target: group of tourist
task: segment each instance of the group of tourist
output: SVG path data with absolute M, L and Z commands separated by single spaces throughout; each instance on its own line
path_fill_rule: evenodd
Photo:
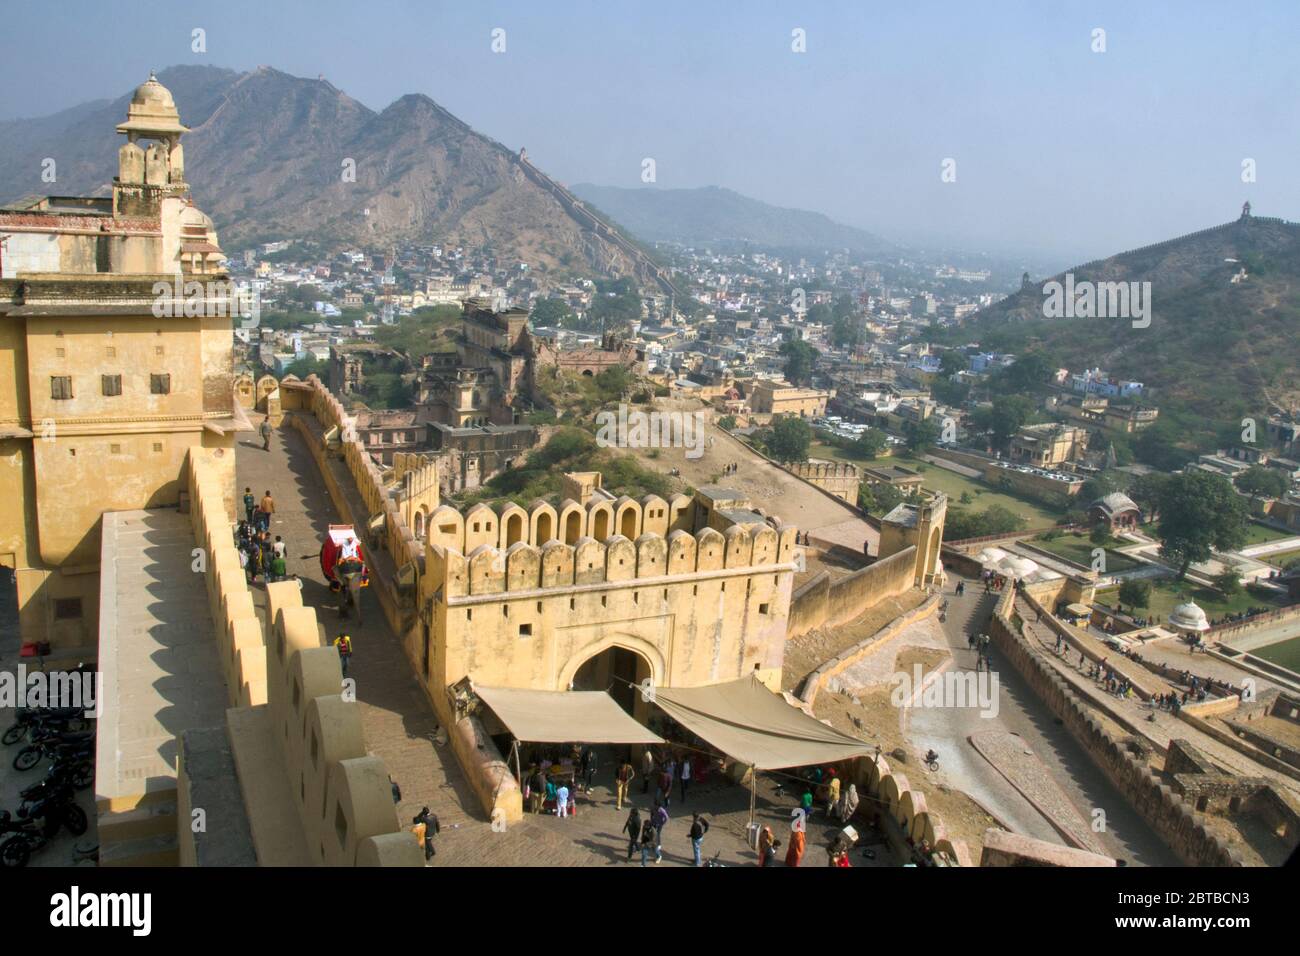
M 1107 664 L 1104 657 L 1100 662 L 1092 665 L 1088 673 L 1090 678 L 1104 686 L 1108 693 L 1125 699 L 1130 698 L 1133 686 L 1129 678 L 1121 674 Z
M 723 473 L 726 476 L 735 475 L 738 471 L 738 463 L 733 462 L 724 466 Z
M 526 804 L 533 814 L 552 813 L 561 818 L 576 816 L 577 794 L 591 792 L 598 765 L 598 757 L 594 748 L 573 744 L 566 747 L 549 747 L 533 750 L 529 756 L 529 768 L 524 777 L 523 793 Z
M 984 588 L 984 593 L 999 592 L 1003 591 L 1007 583 L 1007 578 L 1003 575 L 986 568 L 980 572 Z
M 988 633 L 972 633 L 968 634 L 968 647 L 976 653 L 976 672 L 983 670 L 987 672 L 991 670 L 991 638 Z
M 272 537 L 270 530 L 271 517 L 275 512 L 275 503 L 270 491 L 266 491 L 260 502 L 256 500 L 250 488 L 246 487 L 243 499 L 245 519 L 237 525 L 235 542 L 248 583 L 252 585 L 260 574 L 265 584 L 287 578 L 287 546 L 280 535 Z
M 1277 608 L 1273 608 L 1258 606 L 1252 606 L 1242 611 L 1230 613 L 1216 619 L 1211 619 L 1209 623 L 1213 626 L 1220 626 L 1226 624 L 1242 622 L 1252 617 L 1277 610 Z

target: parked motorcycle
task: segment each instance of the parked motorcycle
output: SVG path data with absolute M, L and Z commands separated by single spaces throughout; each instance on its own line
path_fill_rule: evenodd
M 58 734 L 45 737 L 21 749 L 13 761 L 13 767 L 20 771 L 26 771 L 34 767 L 44 759 L 49 759 L 59 763 L 77 764 L 83 761 L 94 760 L 94 734 L 92 730 L 78 733 Z
M 16 713 L 17 722 L 6 730 L 0 739 L 6 747 L 24 740 L 33 729 L 49 729 L 67 732 L 78 732 L 87 730 L 91 724 L 84 715 L 84 711 L 78 708 L 63 708 L 59 709 L 41 708 L 20 708 Z

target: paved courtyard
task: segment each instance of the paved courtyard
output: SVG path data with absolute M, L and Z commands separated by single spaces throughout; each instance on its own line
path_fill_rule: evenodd
M 403 793 L 397 815 L 406 823 L 426 804 L 438 815 L 442 829 L 432 865 L 479 866 L 583 866 L 624 865 L 627 837 L 619 835 L 628 811 L 615 810 L 612 786 L 614 751 L 601 750 L 601 768 L 591 795 L 579 795 L 576 817 L 529 816 L 500 833 L 493 831 L 449 746 L 436 744 L 437 717 L 372 595 L 363 592 L 365 625 L 346 624 L 356 649 L 348 675 L 356 679 L 368 747 L 384 760 Z M 241 441 L 237 456 L 239 494 L 248 485 L 258 498 L 269 488 L 277 504 L 271 534 L 283 536 L 288 548 L 288 570 L 303 582 L 303 604 L 314 606 L 330 640 L 339 631 L 338 602 L 327 587 L 316 556 L 328 524 L 340 520 L 302 435 L 287 422 L 274 432 L 269 453 L 254 438 Z M 757 856 L 745 841 L 749 812 L 749 790 L 718 781 L 690 793 L 685 808 L 674 798 L 664 839 L 664 866 L 690 865 L 689 810 L 699 809 L 712 824 L 705 841 L 706 855 L 728 866 L 755 865 Z M 778 857 L 783 858 L 796 794 L 776 795 L 777 776 L 760 775 L 757 815 L 784 842 Z M 816 817 L 809 827 L 803 865 L 824 866 L 831 827 Z M 866 834 L 859 846 L 872 851 L 875 860 L 859 849 L 852 856 L 853 865 L 883 865 L 892 861 L 885 847 Z M 633 795 L 644 814 L 650 807 L 650 799 L 640 794 L 640 780 L 633 783 Z M 265 607 L 265 592 L 260 580 L 253 588 L 255 606 Z

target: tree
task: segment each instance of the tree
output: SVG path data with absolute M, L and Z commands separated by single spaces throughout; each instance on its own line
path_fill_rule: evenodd
M 292 374 L 298 378 L 304 380 L 311 374 L 315 374 L 323 380 L 328 379 L 328 363 L 318 361 L 314 355 L 309 354 L 303 358 L 297 360 L 285 368 L 285 376 Z
M 897 487 L 886 483 L 870 484 L 863 482 L 859 486 L 858 505 L 865 511 L 882 515 L 886 514 L 907 498 Z
M 1058 366 L 1049 356 L 1039 350 L 1030 350 L 1017 357 L 1014 363 L 1003 370 L 999 376 L 1007 389 L 1014 392 L 1027 391 L 1043 384 Z
M 969 369 L 970 365 L 969 358 L 960 351 L 949 349 L 942 352 L 940 357 L 942 374 L 947 377 Z
M 1104 523 L 1098 523 L 1092 530 L 1089 538 L 1090 542 L 1096 545 L 1103 546 L 1108 543 L 1110 539 L 1110 535 Z
M 1241 588 L 1239 573 L 1234 567 L 1229 567 L 1214 577 L 1215 587 L 1225 595 L 1230 596 L 1239 592 Z
M 989 407 L 978 408 L 973 416 L 976 425 L 991 432 L 996 443 L 1000 445 L 1004 444 L 1032 417 L 1034 406 L 1030 399 L 1017 395 L 998 395 Z
M 1162 471 L 1174 471 L 1180 468 L 1192 458 L 1191 453 L 1179 446 L 1179 442 L 1185 434 L 1175 425 L 1162 419 L 1142 431 L 1134 444 L 1135 456 L 1142 462 Z
M 810 385 L 814 365 L 820 353 L 808 343 L 798 339 L 788 339 L 780 348 L 780 354 L 786 357 L 784 373 L 787 380 L 796 385 Z
M 718 426 L 725 431 L 731 432 L 736 426 L 736 419 L 734 415 L 726 415 L 717 420 Z
M 808 451 L 813 437 L 811 427 L 803 419 L 791 416 L 781 416 L 773 422 L 771 433 L 766 442 L 767 449 L 771 455 L 781 462 L 801 462 L 807 460 Z
M 1152 472 L 1136 477 L 1129 486 L 1127 494 L 1141 510 L 1147 521 L 1153 520 L 1158 514 L 1160 498 L 1169 476 L 1156 472 Z
M 832 315 L 830 336 L 832 344 L 837 348 L 844 349 L 856 348 L 866 338 L 861 321 L 854 313 L 854 306 L 851 297 L 843 295 L 836 299 L 831 310 Z
M 1027 522 L 1025 518 L 1000 505 L 994 505 L 983 511 L 975 512 L 959 507 L 950 507 L 945 522 L 945 539 L 954 541 L 996 534 L 1009 533 L 1023 528 Z
M 538 300 L 533 307 L 530 318 L 534 325 L 542 327 L 559 327 L 564 325 L 566 319 L 571 316 L 572 311 L 564 300 L 553 297 Z
M 1139 580 L 1130 579 L 1122 582 L 1118 592 L 1118 604 L 1121 611 L 1124 604 L 1128 604 L 1133 608 L 1145 608 L 1149 606 L 1151 590 L 1149 583 Z
M 918 422 L 907 422 L 903 425 L 907 448 L 914 453 L 924 452 L 938 440 L 940 433 L 940 426 L 933 416 Z
M 878 429 L 869 428 L 860 435 L 853 443 L 850 449 L 854 455 L 867 459 L 873 459 L 879 456 L 887 446 L 887 435 Z
M 1178 569 L 1178 578 L 1182 580 L 1191 564 L 1208 560 L 1214 548 L 1222 551 L 1235 550 L 1244 543 L 1248 512 L 1243 499 L 1237 494 L 1228 480 L 1220 476 L 1199 471 L 1191 471 L 1170 476 L 1164 485 L 1158 503 L 1160 517 L 1156 535 L 1162 544 L 1161 555 Z
M 1271 498 L 1280 498 L 1289 491 L 1289 482 L 1283 472 L 1258 465 L 1253 465 L 1236 478 L 1236 485 L 1239 490 L 1247 494 Z

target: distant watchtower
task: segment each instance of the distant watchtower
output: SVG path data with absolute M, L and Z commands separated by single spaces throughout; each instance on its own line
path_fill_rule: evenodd
M 1021 285 L 1021 290 L 1026 290 L 1030 289 L 1032 285 L 1032 281 L 1029 273 L 1027 271 L 1022 274 Z
M 1251 217 L 1251 205 L 1249 201 L 1246 201 L 1243 205 L 1240 219 L 1245 220 Z

